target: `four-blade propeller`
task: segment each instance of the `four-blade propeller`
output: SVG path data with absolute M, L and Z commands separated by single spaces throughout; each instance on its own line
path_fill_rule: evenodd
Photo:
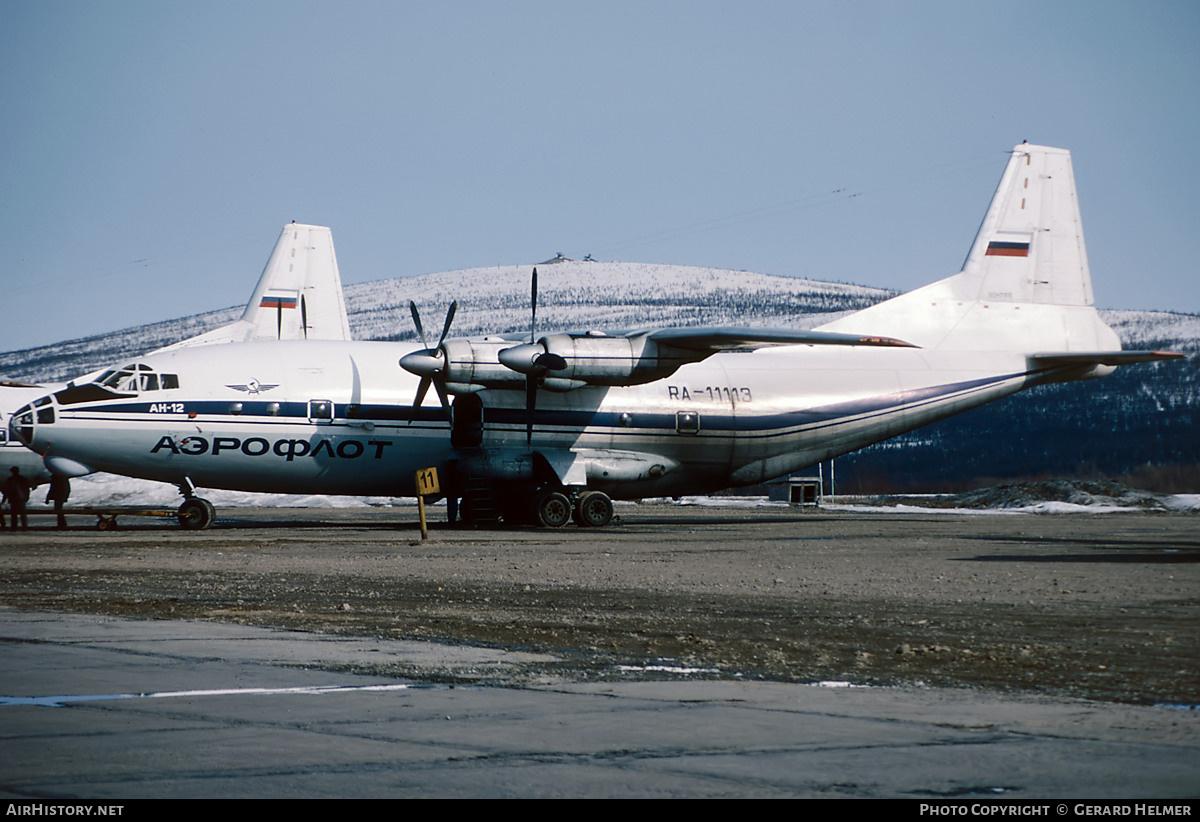
M 450 404 L 445 385 L 445 370 L 447 362 L 447 356 L 442 346 L 447 336 L 457 309 L 457 301 L 452 302 L 448 310 L 441 334 L 436 345 L 432 349 L 428 346 L 418 310 L 414 301 L 410 301 L 410 309 L 417 332 L 425 349 L 413 352 L 401 358 L 399 364 L 408 371 L 421 377 L 409 420 L 410 425 L 425 397 L 431 384 L 435 387 L 448 421 L 450 417 Z
M 527 446 L 531 444 L 537 393 L 540 382 L 550 370 L 565 370 L 568 364 L 563 357 L 545 351 L 543 346 L 536 342 L 537 272 L 536 266 L 533 270 L 531 285 L 531 330 L 529 343 L 500 351 L 497 356 L 501 363 L 515 371 L 526 374 L 526 412 Z
M 568 363 L 562 356 L 547 352 L 544 345 L 537 341 L 536 322 L 537 300 L 537 268 L 533 269 L 531 287 L 531 326 L 529 342 L 501 350 L 497 354 L 500 363 L 512 370 L 526 375 L 526 415 L 527 445 L 531 444 L 537 394 L 542 381 L 550 371 L 562 371 L 568 369 Z M 410 424 L 415 417 L 431 384 L 437 392 L 447 419 L 451 418 L 447 384 L 448 352 L 443 346 L 457 308 L 456 300 L 450 305 L 441 334 L 435 346 L 428 346 L 419 312 L 414 301 L 410 301 L 410 308 L 415 328 L 425 348 L 405 355 L 398 363 L 409 372 L 419 376 L 420 380 L 409 419 Z

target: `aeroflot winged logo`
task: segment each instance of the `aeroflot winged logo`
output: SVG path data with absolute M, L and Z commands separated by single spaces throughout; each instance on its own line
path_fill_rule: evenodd
M 252 379 L 248 384 L 228 384 L 225 386 L 235 390 L 247 392 L 252 395 L 256 395 L 276 388 L 280 384 L 262 384 L 256 379 Z

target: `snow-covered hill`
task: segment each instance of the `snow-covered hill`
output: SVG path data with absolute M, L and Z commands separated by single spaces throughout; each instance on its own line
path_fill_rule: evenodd
M 739 271 L 651 264 L 568 261 L 539 265 L 538 324 L 540 329 L 625 328 L 722 324 L 810 327 L 824 321 L 827 314 L 862 308 L 886 298 L 892 293 L 879 289 Z M 426 314 L 440 318 L 451 301 L 459 301 L 455 330 L 457 334 L 495 333 L 528 329 L 530 318 L 530 291 L 532 266 L 499 266 L 370 283 L 369 307 L 351 299 L 351 323 L 357 336 L 367 339 L 413 339 L 407 301 L 414 299 Z
M 811 327 L 829 319 L 830 314 L 863 308 L 892 295 L 881 289 L 719 269 L 646 264 L 568 261 L 539 265 L 538 328 L 544 330 L 575 328 L 632 328 L 652 326 L 729 324 Z M 408 303 L 415 299 L 427 329 L 436 334 L 452 300 L 460 303 L 451 335 L 462 336 L 528 330 L 532 265 L 482 268 L 378 281 L 344 287 L 353 337 L 366 340 L 416 339 Z M 242 309 L 232 308 L 0 355 L 0 377 L 40 382 L 60 381 L 178 341 L 235 320 Z

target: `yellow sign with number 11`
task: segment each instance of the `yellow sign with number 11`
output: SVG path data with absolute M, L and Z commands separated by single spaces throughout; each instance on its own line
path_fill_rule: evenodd
M 419 515 L 422 539 L 427 539 L 427 525 L 424 500 L 426 495 L 432 495 L 440 493 L 440 486 L 436 466 L 418 470 L 415 474 L 415 484 L 417 492 Z
M 418 496 L 423 496 L 432 495 L 440 493 L 440 486 L 436 467 L 431 467 L 419 470 L 415 473 L 415 482 Z

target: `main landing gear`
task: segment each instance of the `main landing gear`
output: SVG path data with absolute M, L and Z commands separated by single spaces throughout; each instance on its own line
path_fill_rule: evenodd
M 549 491 L 539 494 L 534 500 L 534 519 L 537 524 L 546 527 L 563 527 L 571 518 L 579 525 L 585 527 L 603 527 L 611 521 L 613 512 L 611 499 L 603 492 L 584 490 L 569 496 L 561 491 Z

